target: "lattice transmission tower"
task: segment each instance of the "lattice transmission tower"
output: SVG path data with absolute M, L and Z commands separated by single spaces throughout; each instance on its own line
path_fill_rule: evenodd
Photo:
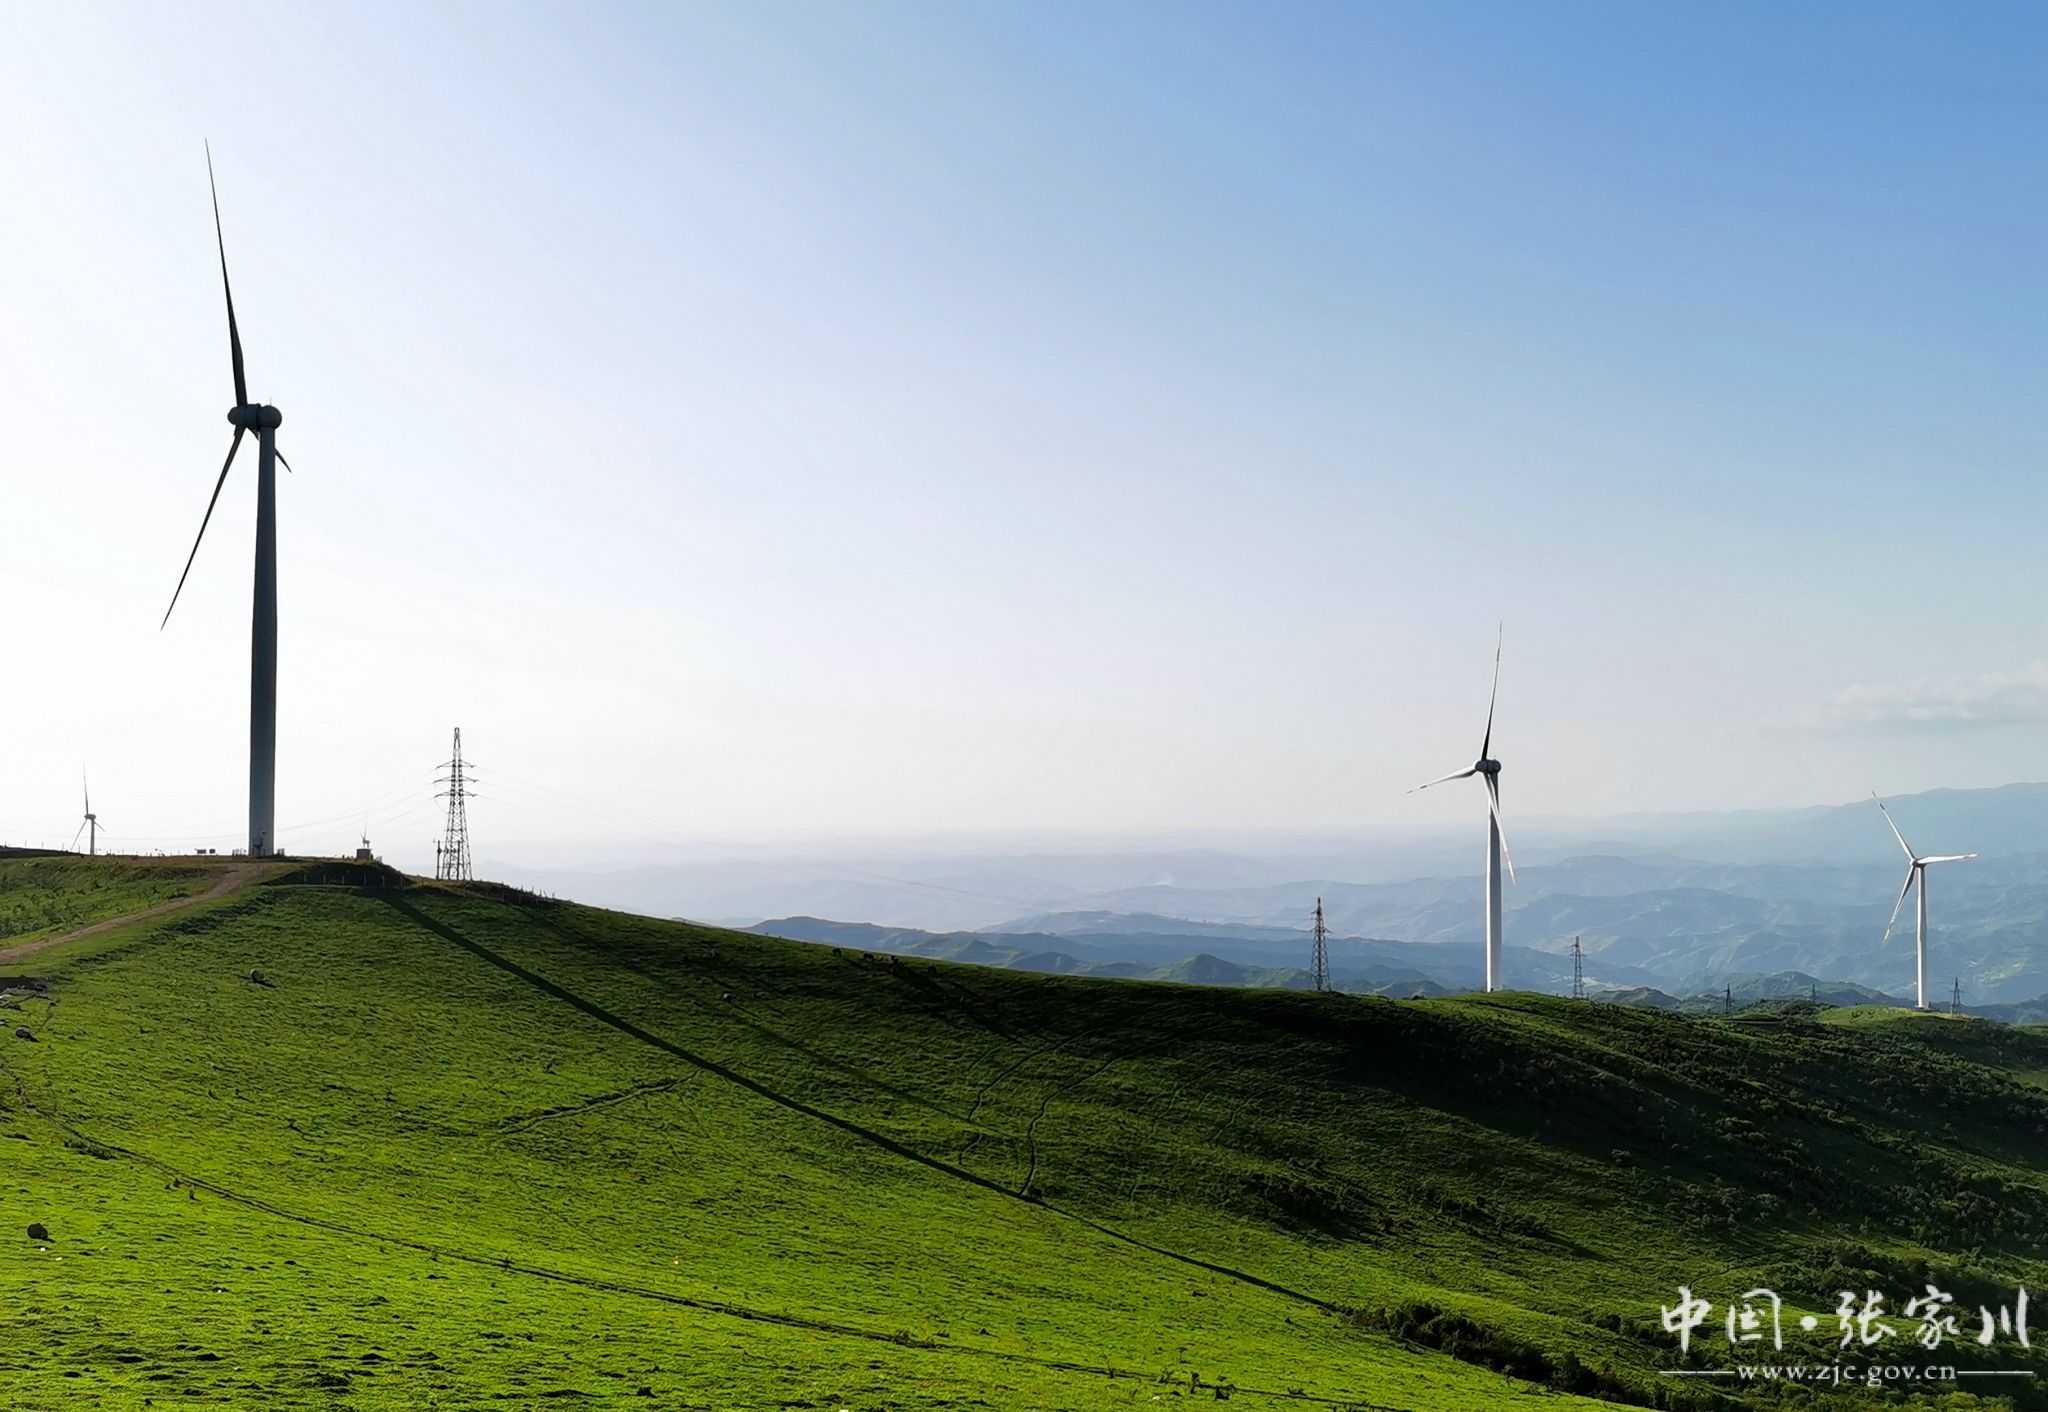
M 460 728 L 454 728 L 452 757 L 441 767 L 444 773 L 435 780 L 444 787 L 435 797 L 449 800 L 444 836 L 436 844 L 436 879 L 444 881 L 467 881 L 472 879 L 470 848 L 466 820 L 466 779 Z
M 1952 985 L 1950 1013 L 1953 1017 L 1961 1014 L 1960 1001 L 1960 981 L 1959 976 L 1952 979 Z
M 1587 997 L 1583 974 L 1583 954 L 1580 937 L 1575 936 L 1571 953 L 1573 966 L 1572 999 L 1584 1001 Z
M 1312 929 L 1313 947 L 1313 989 L 1318 992 L 1323 992 L 1331 989 L 1328 971 L 1327 950 L 1327 931 L 1322 902 L 1319 896 L 1315 904 Z

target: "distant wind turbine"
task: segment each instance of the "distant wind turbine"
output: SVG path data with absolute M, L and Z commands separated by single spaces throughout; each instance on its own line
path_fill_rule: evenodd
M 184 570 L 161 626 L 166 625 L 188 575 L 245 431 L 257 433 L 259 453 L 252 630 L 248 854 L 260 857 L 275 853 L 274 812 L 276 737 L 276 679 L 277 615 L 275 465 L 280 462 L 291 468 L 274 443 L 282 415 L 275 406 L 251 404 L 246 388 L 243 357 L 228 278 L 220 216 L 209 148 L 207 158 L 228 320 L 235 403 L 226 417 L 234 428 L 230 448 Z
M 1512 859 L 1504 843 L 1500 802 L 1499 779 L 1502 764 L 1491 756 L 1491 739 L 1505 629 L 1497 637 L 1496 660 L 1485 733 L 1478 759 L 1468 768 L 1447 774 L 1415 788 L 1412 793 L 1449 781 L 1481 776 L 1487 791 L 1489 813 L 1486 873 L 1485 918 L 1485 991 L 1500 989 L 1503 905 L 1501 871 L 1504 858 L 1511 881 L 1514 876 Z
M 88 857 L 96 854 L 97 815 L 92 811 L 89 794 L 89 781 L 82 776 L 84 797 L 84 811 L 83 820 L 74 835 L 71 846 L 74 850 L 80 834 L 88 834 Z
M 1928 1009 L 1927 990 L 1927 893 L 1925 870 L 1930 865 L 1975 859 L 1979 854 L 1915 856 L 1880 798 L 1872 793 L 1910 865 L 1881 944 L 1887 942 L 1908 893 L 1918 884 L 1916 934 L 1916 1007 L 1922 1010 Z

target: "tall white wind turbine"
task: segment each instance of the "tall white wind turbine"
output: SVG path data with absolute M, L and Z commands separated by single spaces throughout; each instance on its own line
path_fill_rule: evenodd
M 1487 792 L 1489 814 L 1486 865 L 1485 923 L 1485 991 L 1500 989 L 1503 906 L 1501 872 L 1504 859 L 1510 880 L 1515 876 L 1511 856 L 1505 845 L 1502 824 L 1499 783 L 1501 763 L 1492 757 L 1491 742 L 1504 632 L 1497 636 L 1496 661 L 1485 732 L 1478 759 L 1468 768 L 1445 775 L 1415 788 L 1412 793 L 1446 782 L 1478 776 L 1482 778 Z
M 276 406 L 252 404 L 247 394 L 243 357 L 228 278 L 217 197 L 208 150 L 208 164 L 230 337 L 231 362 L 236 403 L 226 415 L 235 433 L 188 560 L 163 621 L 165 626 L 182 590 L 245 431 L 255 431 L 258 440 L 257 515 L 252 623 L 248 854 L 257 858 L 276 853 L 274 822 L 277 658 L 276 464 L 291 468 L 274 441 L 282 417 Z
M 1915 856 L 1880 798 L 1873 791 L 1873 796 L 1906 857 L 1910 866 L 1881 943 L 1887 942 L 1908 893 L 1918 886 L 1916 902 L 1916 1007 L 1921 1010 L 1928 1010 L 1927 985 L 1927 897 L 1925 870 L 1930 865 L 1974 859 L 1978 854 Z

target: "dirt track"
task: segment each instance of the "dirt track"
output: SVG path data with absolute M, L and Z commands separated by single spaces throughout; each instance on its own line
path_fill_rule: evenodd
M 96 935 L 141 920 L 158 916 L 222 897 L 237 890 L 264 872 L 270 865 L 258 862 L 235 865 L 226 870 L 210 889 L 202 893 L 176 899 L 131 913 L 106 919 L 69 932 L 0 949 L 0 964 L 12 963 L 56 946 Z

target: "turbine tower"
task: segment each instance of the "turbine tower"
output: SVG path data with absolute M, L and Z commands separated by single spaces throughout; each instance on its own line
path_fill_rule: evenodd
M 1489 814 L 1486 865 L 1485 918 L 1485 991 L 1490 992 L 1500 988 L 1503 908 L 1501 873 L 1504 858 L 1510 880 L 1514 878 L 1513 860 L 1505 845 L 1501 819 L 1499 776 L 1502 766 L 1490 752 L 1504 631 L 1497 638 L 1496 661 L 1485 732 L 1478 760 L 1468 768 L 1441 776 L 1410 791 L 1415 793 L 1441 783 L 1478 776 L 1482 777 L 1487 793 Z
M 1916 904 L 1916 1008 L 1928 1010 L 1927 985 L 1927 891 L 1925 871 L 1929 865 L 1974 859 L 1978 854 L 1915 856 L 1880 798 L 1872 794 L 1909 863 L 1908 872 L 1881 943 L 1887 942 L 1908 893 L 1918 885 Z
M 84 810 L 83 821 L 74 835 L 72 845 L 74 849 L 80 833 L 86 833 L 88 838 L 88 856 L 96 856 L 96 834 L 97 826 L 96 815 L 91 808 L 89 794 L 89 781 L 84 781 Z
M 257 858 L 276 853 L 274 818 L 275 787 L 277 612 L 275 466 L 280 463 L 291 469 L 274 441 L 282 416 L 275 406 L 252 404 L 247 393 L 243 359 L 229 281 L 209 147 L 207 159 L 228 322 L 235 403 L 226 416 L 235 432 L 190 554 L 160 628 L 166 626 L 184 585 L 245 431 L 254 431 L 258 436 L 257 514 L 252 622 L 248 855 Z

